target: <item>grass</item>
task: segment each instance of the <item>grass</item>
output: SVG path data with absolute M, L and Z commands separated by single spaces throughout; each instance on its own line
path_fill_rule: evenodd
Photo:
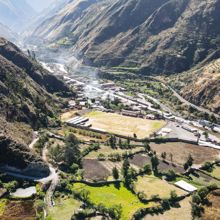
M 56 206 L 52 208 L 49 209 L 49 215 L 47 219 L 48 220 L 61 220 L 59 219 L 66 220 L 70 220 L 75 211 L 79 208 L 81 203 L 78 201 L 72 198 L 64 198 L 60 199 L 57 199 L 55 202 Z
M 164 126 L 165 126 L 166 122 L 165 121 L 155 120 L 151 120 L 139 118 L 130 117 L 121 115 L 114 113 L 108 113 L 96 111 L 93 111 L 89 113 L 85 115 L 85 116 L 89 118 L 93 128 L 100 129 L 111 133 L 123 135 L 133 137 L 134 133 L 136 134 L 138 138 L 144 138 L 149 137 L 150 134 L 157 131 Z
M 220 167 L 217 166 L 216 165 L 211 173 L 210 172 L 211 176 L 212 176 L 220 179 Z
M 174 190 L 176 191 L 177 195 L 184 195 L 185 193 L 184 191 L 158 178 L 152 175 L 150 176 L 138 177 L 138 179 L 135 183 L 135 190 L 138 192 L 144 192 L 147 196 L 148 199 L 150 199 L 152 195 L 156 195 L 155 194 L 159 195 L 160 198 L 169 198 L 170 196 L 170 192 Z
M 7 200 L 5 199 L 0 199 L 0 218 L 3 214 L 7 204 Z
M 140 202 L 138 198 L 124 187 L 124 186 L 121 185 L 119 189 L 115 188 L 115 186 L 113 185 L 98 187 L 92 187 L 84 184 L 78 183 L 74 184 L 73 189 L 74 190 L 81 191 L 79 190 L 85 189 L 89 191 L 90 193 L 89 198 L 91 202 L 97 205 L 99 204 L 103 204 L 107 207 L 109 208 L 115 205 L 121 205 L 122 207 L 122 215 L 120 219 L 123 220 L 128 220 L 132 218 L 132 216 L 138 209 L 150 207 L 156 204 L 154 203 L 144 204 Z
M 142 147 L 138 147 L 133 149 L 125 149 L 127 150 L 121 149 L 113 149 L 109 146 L 107 146 L 103 145 L 98 151 L 93 151 L 86 156 L 86 158 L 95 159 L 97 158 L 99 154 L 103 154 L 107 157 L 108 155 L 116 153 L 121 154 L 125 153 L 126 152 L 130 152 L 134 153 L 144 149 Z

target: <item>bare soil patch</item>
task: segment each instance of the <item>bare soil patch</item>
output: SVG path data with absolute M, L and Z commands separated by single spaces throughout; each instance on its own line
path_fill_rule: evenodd
M 98 160 L 90 159 L 84 159 L 83 162 L 84 173 L 83 175 L 84 179 L 93 180 L 97 180 L 95 181 L 101 180 L 105 180 L 110 174 L 110 173 Z
M 30 200 L 26 201 L 9 201 L 7 204 L 3 214 L 0 218 L 2 220 L 35 220 L 36 218 L 36 213 L 34 207 L 34 202 Z
M 147 155 L 140 154 L 136 154 L 131 160 L 130 158 L 130 162 L 135 165 L 139 167 L 143 167 L 144 165 L 149 164 L 151 165 L 151 158 Z M 165 162 L 161 160 L 160 161 L 159 165 L 158 167 L 159 171 L 165 171 L 174 170 L 176 172 L 180 173 L 184 172 L 184 171 L 183 167 L 176 165 L 173 164 L 169 162 Z
M 206 147 L 199 146 L 192 144 L 185 143 L 179 142 L 174 142 L 170 143 L 163 143 L 159 144 L 151 143 L 150 145 L 152 149 L 158 153 L 160 156 L 162 152 L 166 152 L 168 156 L 171 152 L 173 155 L 173 162 L 183 165 L 185 163 L 189 154 L 191 154 L 194 160 L 195 165 L 196 164 L 203 164 L 205 160 L 206 161 L 213 161 L 218 158 L 219 158 L 220 152 L 219 150 Z

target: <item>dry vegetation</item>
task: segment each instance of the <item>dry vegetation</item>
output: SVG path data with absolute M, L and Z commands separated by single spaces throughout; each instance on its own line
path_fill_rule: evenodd
M 184 191 L 170 184 L 165 181 L 158 178 L 154 176 L 145 176 L 143 177 L 138 177 L 138 179 L 135 183 L 135 191 L 138 192 L 144 192 L 147 196 L 148 199 L 150 199 L 152 195 L 159 195 L 160 198 L 169 198 L 170 194 L 171 191 L 175 190 L 178 196 L 186 194 Z
M 138 138 L 143 138 L 147 137 L 154 132 L 158 131 L 161 128 L 166 125 L 165 121 L 154 120 L 150 120 L 125 116 L 113 113 L 107 113 L 95 111 L 84 115 L 90 119 L 89 121 L 92 125 L 92 128 L 100 129 L 101 130 L 116 134 L 119 134 L 127 136 L 133 137 L 134 134 L 136 134 Z
M 180 207 L 176 208 L 172 208 L 168 211 L 163 214 L 155 215 L 147 215 L 145 218 L 144 216 L 144 220 L 177 220 L 188 220 L 192 219 L 191 212 L 191 206 L 190 201 L 191 203 L 191 198 L 189 197 L 190 198 L 185 198 L 184 200 L 180 202 Z
M 220 219 L 220 190 L 217 190 L 213 192 L 208 196 L 209 203 L 210 201 L 211 206 L 206 206 L 204 207 L 205 211 L 202 217 L 203 220 L 216 220 Z

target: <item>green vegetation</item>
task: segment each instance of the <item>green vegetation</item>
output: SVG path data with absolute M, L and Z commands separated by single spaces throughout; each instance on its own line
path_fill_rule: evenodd
M 49 209 L 49 214 L 47 218 L 47 220 L 70 220 L 75 210 L 76 212 L 79 208 L 81 203 L 78 201 L 72 198 L 58 198 L 55 200 L 56 206 L 54 207 Z
M 5 208 L 7 204 L 7 200 L 5 199 L 0 199 L 0 217 L 3 215 Z
M 135 211 L 139 209 L 139 208 L 150 207 L 154 205 L 153 203 L 145 204 L 141 203 L 138 198 L 123 186 L 122 184 L 117 188 L 112 184 L 108 186 L 94 187 L 88 186 L 84 184 L 79 183 L 75 183 L 73 186 L 73 191 L 77 191 L 79 192 L 83 190 L 85 190 L 89 192 L 89 193 L 88 197 L 90 201 L 96 205 L 98 205 L 102 204 L 108 208 L 112 207 L 116 205 L 121 205 L 122 209 L 122 214 L 120 219 L 126 220 L 131 219 L 131 218 Z

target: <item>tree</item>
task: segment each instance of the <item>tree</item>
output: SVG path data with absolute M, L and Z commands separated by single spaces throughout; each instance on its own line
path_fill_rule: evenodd
M 202 165 L 202 169 L 208 171 L 208 172 L 212 172 L 213 170 L 213 166 L 211 162 L 205 162 L 203 166 Z
M 167 154 L 166 152 L 162 152 L 161 155 L 161 156 L 165 162 Z
M 170 153 L 170 161 L 173 162 L 173 155 L 174 154 Z
M 193 203 L 192 206 L 192 216 L 194 220 L 195 218 L 196 217 L 201 217 L 201 213 L 203 212 L 203 208 L 197 204 Z
M 124 178 L 128 175 L 128 171 L 130 167 L 130 164 L 127 158 L 126 158 L 123 163 L 122 168 L 122 173 L 124 177 Z
M 117 168 L 115 166 L 112 170 L 112 174 L 115 180 L 118 180 L 119 178 L 119 173 Z
M 113 135 L 111 135 L 109 139 L 109 143 L 111 148 L 114 149 L 118 148 L 116 146 L 116 137 Z
M 200 204 L 202 200 L 201 199 L 200 197 L 197 193 L 193 195 L 192 198 L 192 202 L 198 204 Z
M 88 190 L 84 189 L 83 188 L 80 192 L 80 196 L 83 201 L 88 201 L 90 193 Z
M 133 136 L 136 140 L 137 138 L 137 136 L 135 132 L 133 135 Z
M 41 219 L 43 218 L 42 214 L 44 209 L 46 206 L 46 205 L 43 200 L 36 200 L 34 203 L 34 208 L 36 211 L 36 213 L 38 218 Z
M 169 170 L 167 174 L 166 175 L 168 181 L 172 181 L 176 179 L 176 175 L 174 171 L 173 170 Z
M 144 144 L 144 148 L 146 152 L 150 152 L 151 150 L 151 148 L 147 140 L 146 142 L 145 140 Z
M 149 164 L 145 164 L 147 165 L 144 165 L 143 170 L 144 173 L 150 175 L 151 173 L 151 168 Z
M 50 148 L 49 151 L 49 155 L 52 160 L 58 163 L 62 161 L 63 159 L 64 149 L 58 144 L 55 146 Z
M 118 144 L 119 148 L 121 148 L 122 150 L 123 146 L 122 141 L 119 137 Z
M 207 131 L 203 132 L 203 134 L 204 135 L 207 140 L 209 136 L 209 135 Z
M 65 143 L 64 158 L 65 163 L 69 166 L 70 166 L 74 163 L 78 164 L 78 166 L 81 162 L 81 154 L 79 148 L 79 142 L 75 135 L 71 133 L 66 137 Z
M 153 169 L 154 173 L 158 173 L 158 169 L 159 161 L 157 156 L 155 155 L 151 157 L 152 171 Z
M 173 190 L 170 192 L 170 199 L 173 203 L 174 202 L 176 201 L 178 197 L 176 192 L 177 191 Z
M 113 219 L 120 219 L 122 212 L 122 206 L 120 205 L 116 205 L 112 206 L 112 207 L 108 209 L 109 216 Z
M 200 197 L 202 201 L 205 199 L 209 192 L 208 188 L 206 187 L 202 187 L 204 188 L 200 188 L 197 193 Z
M 184 169 L 186 170 L 193 165 L 193 163 L 194 159 L 192 157 L 190 153 L 185 164 L 184 165 Z

